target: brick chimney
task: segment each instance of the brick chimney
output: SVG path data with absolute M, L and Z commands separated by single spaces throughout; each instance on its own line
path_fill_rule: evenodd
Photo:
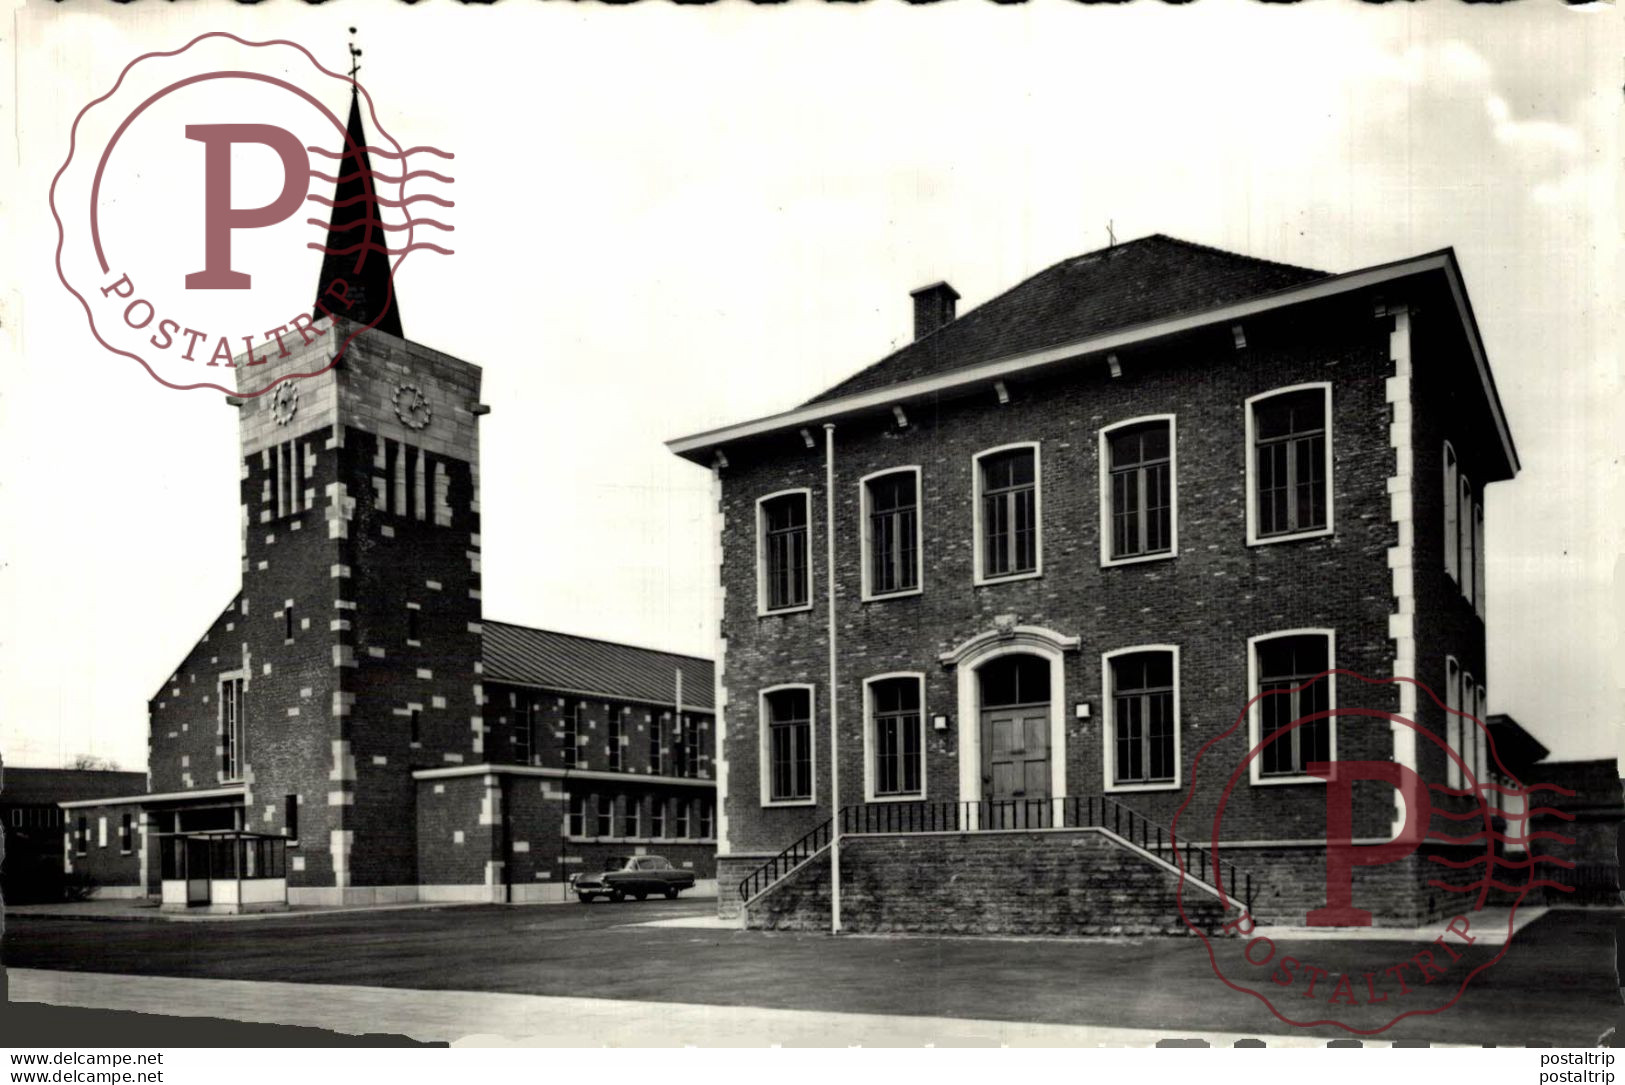
M 956 316 L 956 303 L 960 295 L 944 280 L 910 292 L 914 302 L 914 339 L 919 340 L 954 320 Z

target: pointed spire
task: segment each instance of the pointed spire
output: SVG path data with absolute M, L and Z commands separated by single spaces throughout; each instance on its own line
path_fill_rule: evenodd
M 317 294 L 316 317 L 329 313 L 403 338 L 403 334 L 388 255 L 383 250 L 389 243 L 381 222 L 357 90 L 353 89 L 347 126 L 347 138 L 332 166 L 337 177 Z M 359 58 L 361 52 L 351 43 L 352 58 Z M 343 287 L 332 286 L 341 279 Z

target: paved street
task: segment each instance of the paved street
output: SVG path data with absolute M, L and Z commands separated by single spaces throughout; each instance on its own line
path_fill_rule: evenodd
M 108 923 L 66 919 L 12 919 L 0 955 L 10 968 L 445 992 L 449 991 L 842 1014 L 889 1014 L 925 1019 L 1161 1030 L 1164 1034 L 1308 1035 L 1342 1039 L 1349 1034 L 1328 1024 L 1304 1030 L 1281 1023 L 1252 995 L 1231 990 L 1217 979 L 1203 943 L 1194 939 L 1099 941 L 842 937 L 643 925 L 708 913 L 709 902 L 654 901 L 639 904 L 505 908 L 485 907 L 342 914 L 203 926 L 151 922 Z M 1602 913 L 1552 912 L 1517 933 L 1503 960 L 1476 978 L 1458 1004 L 1441 1014 L 1407 1019 L 1380 1035 L 1382 1041 L 1591 1044 L 1620 1017 L 1613 942 L 1617 917 Z M 1380 970 L 1422 948 L 1385 942 L 1296 943 L 1282 949 L 1304 962 L 1341 961 L 1348 971 Z M 1281 1010 L 1306 1021 L 1361 1012 L 1303 998 L 1302 989 L 1270 988 L 1264 972 L 1239 961 L 1240 943 L 1228 942 L 1217 953 L 1226 975 L 1265 990 Z M 510 1033 L 538 1034 L 509 1008 Z M 1472 968 L 1499 950 L 1488 947 L 1453 967 Z

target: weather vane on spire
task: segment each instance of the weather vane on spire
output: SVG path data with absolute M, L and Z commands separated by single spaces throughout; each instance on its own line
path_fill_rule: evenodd
M 362 51 L 356 44 L 353 37 L 356 33 L 356 28 L 352 26 L 348 28 L 353 39 L 348 44 L 349 52 L 352 58 L 352 65 L 349 74 L 353 82 L 360 69 L 360 59 L 362 55 Z

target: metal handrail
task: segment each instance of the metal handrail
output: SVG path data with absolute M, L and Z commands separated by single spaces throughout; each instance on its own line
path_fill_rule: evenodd
M 1228 860 L 1211 856 L 1210 850 L 1193 841 L 1177 839 L 1173 832 L 1107 796 L 1075 796 L 1038 799 L 872 803 L 843 807 L 840 814 L 842 835 L 1049 829 L 1054 828 L 1097 828 L 1111 831 L 1135 847 L 1173 865 L 1186 874 L 1219 891 L 1222 899 L 1239 901 L 1251 915 L 1256 892 L 1252 874 Z
M 805 863 L 829 844 L 832 836 L 833 819 L 827 819 L 751 873 L 740 884 L 738 890 L 741 901 L 748 901 Z

